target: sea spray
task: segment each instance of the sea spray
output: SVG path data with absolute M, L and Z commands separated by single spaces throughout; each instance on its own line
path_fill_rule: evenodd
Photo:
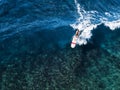
M 120 28 L 120 18 L 119 20 L 120 16 L 119 13 L 115 12 L 117 13 L 114 12 L 110 13 L 109 12 L 105 12 L 101 14 L 100 12 L 94 10 L 88 11 L 87 11 L 79 4 L 77 0 L 74 0 L 77 10 L 77 12 L 79 16 L 78 18 L 77 16 L 76 22 L 72 24 L 69 25 L 72 27 L 74 28 L 72 29 L 78 29 L 83 32 L 79 35 L 79 39 L 77 40 L 77 44 L 82 45 L 88 44 L 87 43 L 90 38 L 91 38 L 92 34 L 92 33 L 91 31 L 96 28 L 97 28 L 98 25 L 103 24 L 108 27 L 112 30 L 115 30 L 116 28 Z
M 82 45 L 83 44 L 87 44 L 87 40 L 89 40 L 92 35 L 91 30 L 92 30 L 98 26 L 96 25 L 91 23 L 91 20 L 95 18 L 92 18 L 92 15 L 95 15 L 90 13 L 96 13 L 96 11 L 88 12 L 87 12 L 82 8 L 81 7 L 79 3 L 78 4 L 77 0 L 74 0 L 75 4 L 77 8 L 77 12 L 79 15 L 79 19 L 78 17 L 77 21 L 73 24 L 70 25 L 75 29 L 78 29 L 83 32 L 79 35 L 79 39 L 77 40 L 77 44 Z

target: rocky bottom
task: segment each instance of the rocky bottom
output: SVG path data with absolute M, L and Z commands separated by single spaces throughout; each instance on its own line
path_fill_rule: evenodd
M 119 54 L 120 48 L 119 50 L 120 44 L 120 37 L 115 38 L 114 36 L 110 37 L 104 43 L 97 47 L 91 44 L 86 46 L 76 47 L 75 49 L 71 49 L 68 44 L 65 48 L 60 49 L 55 47 L 52 51 L 48 51 L 44 49 L 42 53 L 40 48 L 38 49 L 29 49 L 28 51 L 28 45 L 24 46 L 24 44 L 21 44 L 21 48 L 14 50 L 15 47 L 19 46 L 17 42 L 13 38 L 10 40 L 13 40 L 14 47 L 8 47 L 7 50 L 9 51 L 3 51 L 0 53 L 1 55 L 0 60 L 1 58 L 0 67 L 0 90 L 120 90 L 120 52 Z M 1 44 L 2 47 L 7 47 L 7 46 Z M 1 50 L 5 50 L 6 49 L 1 48 Z M 17 38 L 17 40 L 21 41 L 21 40 Z M 115 41 L 113 42 L 110 41 Z M 31 46 L 30 44 L 29 47 Z M 15 52 L 20 52 L 18 53 Z

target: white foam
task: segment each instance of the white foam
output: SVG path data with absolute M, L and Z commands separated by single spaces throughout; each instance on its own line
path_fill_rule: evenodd
M 97 26 L 103 23 L 104 25 L 108 27 L 112 30 L 115 30 L 116 28 L 120 28 L 120 19 L 119 19 L 120 17 L 117 17 L 120 15 L 116 14 L 112 15 L 108 12 L 106 12 L 105 11 L 104 16 L 99 16 L 102 14 L 100 14 L 96 11 L 85 11 L 80 5 L 77 1 L 78 0 L 74 0 L 77 10 L 78 15 L 79 13 L 79 18 L 77 19 L 75 23 L 69 25 L 75 29 L 78 29 L 83 32 L 79 35 L 79 38 L 77 42 L 77 44 L 82 45 L 88 44 L 87 43 L 87 41 L 91 38 L 92 34 L 91 31 L 96 28 L 97 28 Z M 108 16 L 110 19 L 110 20 L 107 18 Z M 114 20 L 116 21 L 113 21 Z
M 74 29 L 78 29 L 83 32 L 79 35 L 79 38 L 77 42 L 79 45 L 86 44 L 87 44 L 87 40 L 89 40 L 90 39 L 92 35 L 91 30 L 92 30 L 97 27 L 97 23 L 96 25 L 91 23 L 91 19 L 93 19 L 92 15 L 95 15 L 93 14 L 97 12 L 95 11 L 87 12 L 83 9 L 81 7 L 79 3 L 75 0 L 75 4 L 77 7 L 77 11 L 79 15 L 80 16 L 74 24 L 71 24 L 71 25 Z
M 80 18 L 83 18 L 83 16 L 81 12 L 82 12 L 82 10 L 79 3 L 78 4 L 77 0 L 74 0 L 75 4 L 77 8 L 77 12 L 80 16 Z
M 114 29 L 120 28 L 120 20 L 116 20 L 118 21 L 107 22 L 107 20 L 104 24 L 104 25 L 109 27 L 111 30 L 116 30 Z

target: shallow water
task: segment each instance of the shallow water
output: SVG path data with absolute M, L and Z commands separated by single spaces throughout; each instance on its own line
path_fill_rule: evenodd
M 13 89 L 22 90 L 112 90 L 112 89 L 116 90 L 120 90 L 120 43 L 119 14 L 119 8 L 120 0 L 109 0 L 109 3 L 107 0 L 103 1 L 94 0 L 94 2 L 89 0 L 89 1 L 78 0 L 76 5 L 74 0 L 67 0 L 63 1 L 63 0 L 58 1 L 54 0 L 38 0 L 30 1 L 24 0 L 26 1 L 19 0 L 15 1 L 11 0 L 1 0 L 0 3 L 0 90 L 15 90 Z M 70 44 L 73 36 L 75 32 L 75 28 L 79 28 L 84 27 L 87 32 L 79 37 L 83 36 L 87 42 L 87 44 L 82 46 L 77 45 L 74 49 L 70 48 Z M 96 28 L 88 29 L 82 24 L 80 22 L 84 23 L 87 19 L 89 22 L 89 26 L 87 22 L 88 27 L 96 24 Z M 90 30 L 91 36 L 88 38 L 85 37 L 89 32 Z M 77 27 L 71 27 L 71 24 L 78 25 Z M 90 13 L 95 10 L 99 13 Z M 75 7 L 80 3 L 80 7 Z M 80 12 L 76 11 L 81 8 Z M 85 16 L 87 18 L 80 18 Z M 111 14 L 113 16 L 111 19 Z M 104 13 L 107 12 L 107 15 Z

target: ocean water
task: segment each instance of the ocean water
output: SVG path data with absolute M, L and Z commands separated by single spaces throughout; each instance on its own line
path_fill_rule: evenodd
M 120 29 L 120 0 L 33 0 L 0 0 L 0 90 L 120 90 Z M 82 32 L 79 36 L 77 43 L 77 45 L 73 50 L 70 46 L 71 41 L 76 29 L 78 29 Z

